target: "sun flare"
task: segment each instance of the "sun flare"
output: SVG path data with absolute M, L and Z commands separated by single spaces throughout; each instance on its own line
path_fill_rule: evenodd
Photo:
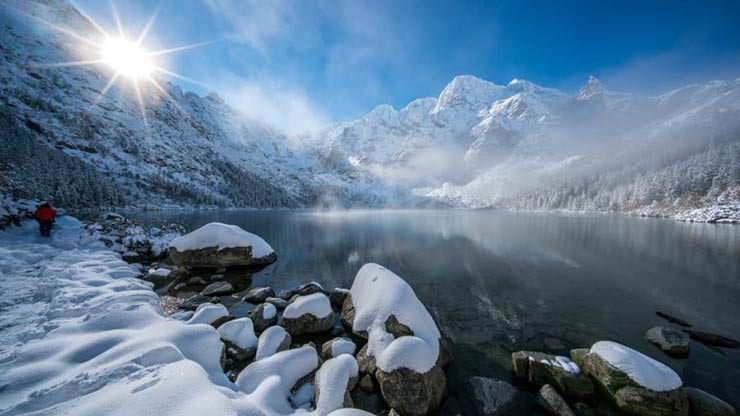
M 140 79 L 149 76 L 155 70 L 154 65 L 150 57 L 144 49 L 139 45 L 124 38 L 108 38 L 102 43 L 100 52 L 102 61 L 124 77 L 135 79 Z

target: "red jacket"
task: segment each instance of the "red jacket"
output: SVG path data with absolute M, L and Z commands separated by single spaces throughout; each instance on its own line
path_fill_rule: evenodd
M 34 216 L 38 221 L 50 221 L 56 219 L 57 213 L 53 208 L 49 207 L 42 207 L 37 209 Z

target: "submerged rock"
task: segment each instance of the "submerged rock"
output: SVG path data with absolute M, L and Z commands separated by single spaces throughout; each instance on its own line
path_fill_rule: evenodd
M 226 295 L 234 292 L 234 288 L 229 282 L 221 281 L 217 281 L 206 286 L 200 293 L 201 295 L 206 296 L 215 296 Z
M 460 401 L 465 414 L 485 416 L 495 416 L 518 415 L 527 414 L 528 405 L 526 402 L 526 396 L 510 384 L 504 381 L 491 378 L 477 377 L 473 377 L 465 382 L 463 392 L 465 397 Z
M 693 416 L 737 416 L 738 414 L 734 408 L 734 407 L 720 399 L 704 391 L 693 387 L 685 387 L 684 390 L 686 391 L 690 405 L 690 414 Z
M 647 331 L 645 335 L 645 338 L 657 346 L 667 354 L 676 357 L 686 357 L 689 353 L 689 337 L 686 333 L 676 330 L 664 327 L 656 326 Z
M 698 341 L 707 345 L 711 346 L 735 349 L 740 348 L 740 341 L 735 340 L 730 338 L 706 332 L 691 330 L 683 330 L 688 334 L 691 339 Z
M 679 318 L 675 317 L 663 312 L 657 311 L 656 310 L 655 314 L 660 317 L 671 323 L 672 323 L 685 327 L 691 327 L 691 325 L 687 322 Z
M 560 416 L 575 416 L 575 414 L 567 403 L 558 393 L 553 387 L 545 383 L 539 391 L 538 396 L 538 402 L 552 414 Z

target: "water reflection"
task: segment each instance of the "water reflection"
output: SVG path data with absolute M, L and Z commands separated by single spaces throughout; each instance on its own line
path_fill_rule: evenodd
M 436 319 L 443 333 L 452 341 L 457 355 L 452 377 L 461 378 L 475 374 L 509 378 L 509 352 L 519 349 L 543 350 L 545 337 L 557 337 L 567 348 L 587 346 L 602 338 L 625 343 L 674 367 L 689 385 L 705 388 L 740 408 L 740 353 L 728 350 L 725 356 L 693 342 L 691 356 L 686 360 L 670 359 L 642 338 L 645 331 L 653 325 L 669 325 L 653 314 L 658 309 L 681 317 L 700 328 L 740 339 L 740 227 L 726 225 L 686 224 L 665 220 L 602 216 L 589 217 L 480 211 L 357 211 L 329 213 L 298 211 L 215 211 L 190 213 L 138 213 L 140 221 L 180 221 L 191 229 L 212 221 L 232 223 L 263 236 L 275 249 L 280 260 L 253 276 L 253 285 L 270 285 L 277 289 L 290 288 L 303 281 L 314 280 L 328 287 L 349 287 L 359 267 L 369 261 L 383 264 L 407 280 Z

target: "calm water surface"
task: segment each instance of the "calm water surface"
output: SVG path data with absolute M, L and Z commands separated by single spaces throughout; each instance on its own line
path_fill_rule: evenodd
M 357 270 L 366 262 L 379 262 L 408 281 L 452 344 L 456 359 L 449 375 L 453 384 L 475 374 L 510 379 L 510 352 L 522 349 L 547 351 L 567 355 L 567 351 L 549 351 L 543 341 L 550 336 L 559 339 L 567 348 L 586 347 L 603 338 L 625 344 L 672 366 L 687 384 L 705 389 L 740 408 L 740 350 L 714 350 L 692 341 L 690 358 L 682 360 L 672 359 L 642 338 L 646 330 L 655 325 L 672 326 L 655 315 L 657 309 L 689 321 L 694 328 L 740 339 L 740 226 L 680 223 L 669 220 L 631 218 L 620 216 L 571 216 L 481 211 L 358 211 L 323 213 L 303 211 L 224 211 L 133 214 L 142 222 L 178 221 L 191 230 L 214 220 L 238 225 L 265 238 L 277 252 L 280 260 L 253 276 L 252 286 L 269 285 L 279 290 L 314 279 L 326 287 L 350 287 Z

